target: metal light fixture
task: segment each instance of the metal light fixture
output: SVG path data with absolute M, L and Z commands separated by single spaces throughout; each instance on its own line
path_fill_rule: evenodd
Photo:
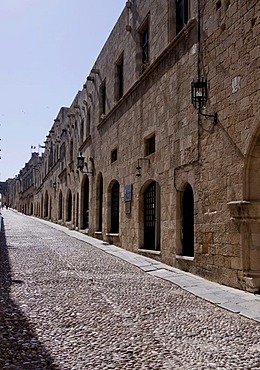
M 199 114 L 206 117 L 210 117 L 214 119 L 214 124 L 215 126 L 218 122 L 218 116 L 217 112 L 211 115 L 210 114 L 206 114 L 201 111 L 205 106 L 207 102 L 208 98 L 208 94 L 207 81 L 202 78 L 197 81 L 193 81 L 191 85 L 191 97 L 192 103 L 195 109 L 197 109 Z
M 82 156 L 82 153 L 80 153 L 80 154 L 77 158 L 77 168 L 83 173 L 89 175 L 94 176 L 93 169 L 90 171 L 88 171 L 88 166 L 87 162 L 85 162 L 85 157 Z M 84 171 L 84 167 L 86 167 L 87 169 L 87 171 Z
M 147 158 L 138 158 L 138 163 L 136 169 L 136 177 L 141 177 L 141 169 L 142 167 L 140 165 L 140 161 L 148 161 L 149 166 L 150 164 L 150 160 Z

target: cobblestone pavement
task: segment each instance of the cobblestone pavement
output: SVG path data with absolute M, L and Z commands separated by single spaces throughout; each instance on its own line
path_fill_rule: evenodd
M 260 369 L 260 330 L 259 323 L 224 310 L 199 298 L 169 282 L 150 275 L 132 265 L 36 220 L 8 210 L 3 212 L 4 226 L 1 237 L 0 258 L 0 370 L 32 369 L 100 369 L 137 370 L 185 369 L 189 370 L 206 369 L 234 369 L 253 370 Z

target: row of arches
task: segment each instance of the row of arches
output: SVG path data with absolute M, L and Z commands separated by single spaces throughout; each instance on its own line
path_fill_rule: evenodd
M 75 228 L 79 229 L 88 230 L 91 224 L 90 213 L 95 219 L 95 232 L 102 232 L 104 225 L 104 215 L 107 214 L 106 225 L 106 232 L 113 234 L 119 234 L 120 228 L 120 209 L 122 209 L 120 202 L 121 192 L 120 185 L 117 180 L 113 180 L 108 187 L 107 192 L 107 199 L 106 208 L 104 205 L 104 185 L 102 173 L 98 175 L 96 186 L 96 204 L 94 212 L 89 208 L 93 205 L 90 199 L 90 187 L 89 180 L 87 176 L 83 179 L 80 192 L 73 195 L 70 188 L 65 197 L 60 189 L 58 197 L 58 211 L 57 209 L 58 222 L 65 223 L 72 223 Z M 143 235 L 143 241 L 141 244 L 143 249 L 160 251 L 161 229 L 161 204 L 160 185 L 155 181 L 151 180 L 141 188 L 139 196 L 139 207 L 140 211 L 138 223 Z M 190 184 L 186 184 L 183 192 L 180 192 L 180 232 L 179 236 L 181 243 L 181 249 L 180 254 L 191 257 L 194 257 L 194 201 L 193 190 Z M 43 213 L 44 218 L 52 219 L 52 201 L 46 190 L 44 201 L 42 200 L 44 212 Z

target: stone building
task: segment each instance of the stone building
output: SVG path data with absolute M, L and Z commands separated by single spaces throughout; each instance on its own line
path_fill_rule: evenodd
M 61 108 L 46 138 L 44 152 L 37 163 L 34 185 L 33 214 L 67 226 L 134 252 L 149 256 L 165 263 L 221 283 L 253 292 L 260 291 L 260 118 L 259 112 L 260 40 L 260 2 L 256 0 L 151 0 L 147 1 L 131 0 L 126 5 L 86 80 L 69 108 Z
M 38 153 L 32 153 L 31 158 L 20 171 L 18 175 L 15 178 L 6 180 L 6 187 L 7 191 L 2 195 L 3 199 L 2 203 L 9 207 L 16 209 L 20 212 L 30 215 L 33 215 L 34 205 L 34 196 L 36 188 L 35 182 L 38 177 L 36 173 L 37 168 L 40 164 L 41 160 L 39 157 Z

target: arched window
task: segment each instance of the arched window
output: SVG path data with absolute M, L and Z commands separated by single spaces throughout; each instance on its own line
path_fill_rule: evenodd
M 111 233 L 118 233 L 119 231 L 119 208 L 120 204 L 119 199 L 119 191 L 120 187 L 118 182 L 116 181 L 113 185 L 111 191 Z
M 192 188 L 190 184 L 187 184 L 184 191 L 183 195 L 182 204 L 182 247 L 183 247 L 182 251 L 182 255 L 192 257 L 194 257 L 194 199 L 193 192 Z

